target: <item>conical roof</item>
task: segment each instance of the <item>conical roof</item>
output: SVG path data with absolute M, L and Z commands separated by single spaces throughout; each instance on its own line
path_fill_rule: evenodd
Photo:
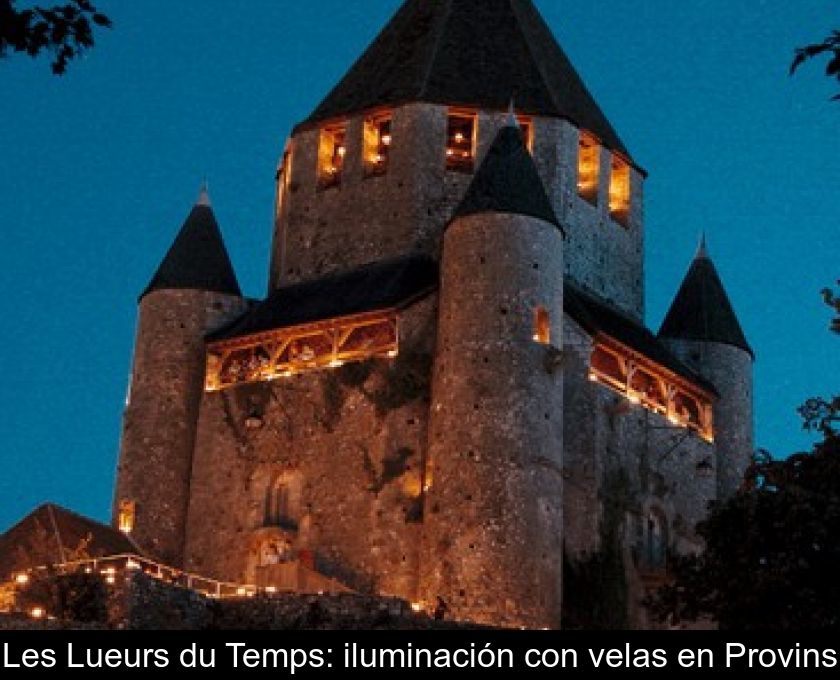
M 714 264 L 708 254 L 704 238 L 696 256 L 675 298 L 659 332 L 661 338 L 685 339 L 714 342 L 731 345 L 740 348 L 754 356 L 753 351 L 746 338 Z
M 141 298 L 156 290 L 191 289 L 241 296 L 241 291 L 220 230 L 213 212 L 206 189 L 202 189 L 199 198 Z
M 567 119 L 598 136 L 607 147 L 629 156 L 622 142 L 586 87 L 531 0 L 407 0 L 358 61 L 305 122 L 311 124 L 381 106 L 393 106 L 414 101 L 504 110 L 512 96 L 519 110 L 526 113 Z
M 508 213 L 538 218 L 562 228 L 550 202 L 532 157 L 526 148 L 521 130 L 516 125 L 506 125 L 498 134 L 477 171 L 461 203 L 453 214 L 453 220 L 470 215 L 482 213 Z

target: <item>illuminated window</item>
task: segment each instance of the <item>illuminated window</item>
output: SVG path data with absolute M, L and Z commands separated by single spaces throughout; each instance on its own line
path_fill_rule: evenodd
M 614 155 L 612 160 L 610 184 L 610 213 L 613 219 L 624 227 L 629 227 L 630 203 L 630 167 L 628 163 L 619 157 Z
M 340 185 L 347 150 L 346 143 L 346 125 L 342 124 L 323 128 L 320 137 L 318 161 L 318 175 L 321 188 L 326 188 Z
M 476 116 L 472 114 L 450 114 L 448 118 L 446 153 L 447 165 L 448 169 L 466 172 L 472 172 L 474 168 L 475 150 Z
M 534 316 L 534 333 L 533 338 L 535 342 L 545 345 L 549 345 L 551 340 L 550 317 L 549 313 L 545 308 L 540 306 L 535 309 Z
M 279 215 L 282 209 L 283 201 L 285 194 L 289 184 L 291 172 L 291 152 L 288 147 L 284 153 L 280 166 L 278 168 L 276 178 L 276 193 L 275 214 Z
M 518 123 L 522 132 L 524 142 L 529 152 L 533 153 L 533 144 L 534 130 L 531 118 L 517 116 Z
M 392 142 L 392 118 L 390 113 L 369 118 L 365 121 L 364 130 L 364 150 L 365 172 L 367 176 L 384 174 L 387 168 Z
M 133 531 L 135 523 L 136 509 L 136 505 L 135 501 L 127 500 L 123 500 L 119 502 L 118 515 L 118 527 L 121 532 L 128 534 Z
M 581 131 L 579 144 L 578 165 L 578 191 L 580 196 L 596 206 L 598 201 L 600 177 L 600 146 L 597 140 L 586 132 Z

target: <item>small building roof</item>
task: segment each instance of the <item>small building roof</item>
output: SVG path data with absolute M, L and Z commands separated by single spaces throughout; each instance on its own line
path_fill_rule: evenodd
M 17 571 L 69 561 L 82 545 L 87 557 L 94 558 L 125 554 L 140 554 L 139 549 L 126 535 L 111 527 L 53 504 L 44 504 L 28 515 L 17 524 L 0 536 L 0 580 L 7 578 Z
M 437 288 L 438 284 L 438 266 L 432 259 L 425 256 L 414 255 L 370 264 L 354 270 L 276 290 L 264 301 L 231 325 L 209 336 L 209 342 L 241 337 L 336 318 L 405 306 Z
M 603 300 L 585 291 L 567 279 L 564 291 L 564 305 L 566 313 L 590 334 L 603 333 L 670 371 L 714 395 L 720 395 L 714 385 L 680 360 L 645 326 Z
M 454 213 L 453 220 L 470 215 L 482 213 L 510 213 L 538 218 L 562 228 L 549 200 L 533 159 L 526 147 L 521 130 L 517 125 L 508 124 L 500 130 L 473 179 L 462 201 Z
M 662 338 L 685 339 L 726 344 L 742 349 L 754 357 L 754 353 L 748 342 L 715 266 L 708 253 L 704 237 L 699 249 L 661 327 L 658 335 Z
M 143 293 L 141 299 L 152 292 L 159 290 L 188 289 L 206 291 L 238 296 L 242 294 L 238 281 L 205 188 L 203 188 L 196 204 L 192 209 L 176 238 L 149 284 Z
M 532 114 L 566 119 L 597 136 L 608 147 L 629 157 L 627 149 L 586 87 L 531 0 L 407 0 L 361 57 L 303 124 L 309 125 L 382 106 L 393 106 L 414 101 L 500 110 L 506 109 L 510 98 L 515 97 L 519 110 Z

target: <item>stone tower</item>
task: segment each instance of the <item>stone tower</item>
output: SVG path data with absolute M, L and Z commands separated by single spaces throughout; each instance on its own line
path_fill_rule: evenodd
M 433 377 L 429 459 L 421 568 L 421 598 L 431 603 L 442 597 L 455 617 L 499 626 L 560 627 L 562 546 L 562 382 L 558 351 L 550 343 L 562 343 L 563 295 L 563 234 L 515 119 L 500 131 L 445 232 L 442 258 L 438 345 Z
M 181 565 L 198 410 L 204 386 L 205 364 L 204 336 L 240 315 L 245 309 L 239 286 L 206 192 L 201 195 L 149 285 L 140 298 L 133 367 L 127 405 L 125 411 L 114 503 L 114 524 L 128 534 L 145 553 L 169 565 Z
M 753 370 L 754 356 L 716 269 L 708 253 L 704 237 L 689 270 L 661 327 L 659 335 L 678 357 L 714 384 L 720 396 L 714 407 L 715 436 L 717 463 L 718 499 L 726 499 L 737 490 L 754 453 L 753 430 Z

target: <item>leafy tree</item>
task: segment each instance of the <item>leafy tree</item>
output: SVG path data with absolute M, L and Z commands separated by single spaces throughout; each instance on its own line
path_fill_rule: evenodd
M 111 19 L 97 11 L 91 0 L 69 0 L 65 4 L 48 8 L 37 6 L 27 9 L 16 9 L 16 0 L 0 0 L 0 58 L 7 57 L 10 52 L 25 53 L 34 58 L 45 52 L 52 55 L 52 72 L 58 75 L 64 74 L 69 62 L 94 45 L 93 26 L 111 27 Z
M 791 75 L 795 73 L 804 63 L 819 56 L 828 55 L 829 59 L 826 69 L 826 76 L 837 79 L 840 83 L 840 30 L 834 30 L 826 39 L 819 43 L 812 44 L 795 50 L 795 56 L 790 71 Z M 832 99 L 840 101 L 840 93 Z
M 712 508 L 710 515 L 696 530 L 707 546 L 703 554 L 676 559 L 671 567 L 674 579 L 647 604 L 664 620 L 694 620 L 711 617 L 723 628 L 741 630 L 775 629 L 790 630 L 815 629 L 840 629 L 840 540 L 840 409 L 840 396 L 831 400 L 813 399 L 800 409 L 806 428 L 820 432 L 823 438 L 810 453 L 797 454 L 785 460 L 775 460 L 766 453 L 759 454 L 747 473 L 741 489 L 728 501 Z M 827 293 L 826 301 L 837 310 L 837 298 Z
M 834 292 L 830 289 L 824 289 L 823 294 L 826 304 L 833 308 L 833 309 L 837 315 L 832 321 L 832 325 L 831 327 L 833 332 L 840 334 L 840 294 Z

